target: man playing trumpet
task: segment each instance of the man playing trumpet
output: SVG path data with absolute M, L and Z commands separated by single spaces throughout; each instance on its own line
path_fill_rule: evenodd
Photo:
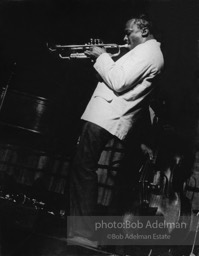
M 160 73 L 163 67 L 164 63 L 163 55 L 160 48 L 160 44 L 154 37 L 152 33 L 152 25 L 145 15 L 140 15 L 127 21 L 125 29 L 125 35 L 124 39 L 128 45 L 129 51 L 115 62 L 106 51 L 106 49 L 95 46 L 84 53 L 94 61 L 94 68 L 100 77 L 98 84 L 81 118 L 85 121 L 79 141 L 71 175 L 71 189 L 70 216 L 91 216 L 87 218 L 81 223 L 71 223 L 70 235 L 73 236 L 71 240 L 84 243 L 93 246 L 97 246 L 94 236 L 94 232 L 92 224 L 92 216 L 96 215 L 98 183 L 96 170 L 101 153 L 109 140 L 113 139 L 118 140 L 123 144 L 128 138 L 129 134 L 134 132 L 134 128 L 148 110 L 150 97 L 154 89 L 153 79 Z

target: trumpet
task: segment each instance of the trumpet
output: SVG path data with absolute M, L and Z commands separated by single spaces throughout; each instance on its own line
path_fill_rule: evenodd
M 83 59 L 90 58 L 86 55 L 85 55 L 84 51 L 89 50 L 96 46 L 105 48 L 107 52 L 108 53 L 109 53 L 111 57 L 115 57 L 119 55 L 121 52 L 121 48 L 128 48 L 128 44 L 120 45 L 113 43 L 109 44 L 105 44 L 98 39 L 93 41 L 92 42 L 92 39 L 90 43 L 81 45 L 59 45 L 59 44 L 51 46 L 49 46 L 48 42 L 47 45 L 48 49 L 52 52 L 58 52 L 59 57 L 63 59 Z

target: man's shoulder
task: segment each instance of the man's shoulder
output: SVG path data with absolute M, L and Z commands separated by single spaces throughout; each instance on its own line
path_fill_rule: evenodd
M 153 62 L 156 60 L 160 61 L 161 63 L 163 60 L 163 55 L 160 47 L 160 43 L 155 40 L 156 39 L 151 39 L 135 47 L 132 51 L 132 55 L 137 58 L 139 59 L 143 59 L 143 61 L 148 62 Z
M 151 49 L 158 50 L 159 52 L 161 44 L 160 42 L 159 42 L 155 39 L 151 39 L 146 41 L 145 42 L 140 44 L 137 49 L 140 50 L 144 50 L 144 49 L 148 50 Z

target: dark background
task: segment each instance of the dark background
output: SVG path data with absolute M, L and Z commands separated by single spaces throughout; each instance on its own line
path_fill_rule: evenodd
M 158 97 L 166 101 L 167 119 L 175 128 L 178 134 L 187 140 L 192 140 L 195 132 L 198 111 L 197 104 L 198 89 L 197 84 L 198 68 L 197 51 L 199 34 L 198 25 L 198 2 L 193 0 L 188 1 L 150 0 L 146 1 L 134 0 L 124 0 L 112 1 L 98 0 L 94 1 L 88 0 L 72 0 L 68 1 L 58 0 L 5 0 L 0 2 L 0 87 L 6 87 L 11 71 L 15 72 L 10 82 L 8 91 L 17 90 L 17 94 L 9 96 L 9 91 L 5 99 L 5 104 L 2 109 L 4 123 L 10 123 L 5 118 L 12 119 L 12 124 L 23 122 L 21 126 L 26 128 L 23 120 L 17 120 L 17 116 L 21 114 L 34 117 L 32 113 L 32 105 L 37 104 L 28 95 L 26 100 L 19 94 L 22 92 L 47 99 L 47 103 L 44 101 L 46 115 L 42 122 L 41 127 L 45 126 L 44 132 L 53 147 L 57 150 L 63 150 L 70 151 L 74 144 L 79 132 L 80 117 L 96 85 L 95 73 L 89 60 L 81 60 L 70 61 L 60 59 L 57 54 L 48 50 L 46 43 L 54 44 L 85 44 L 92 38 L 100 38 L 106 43 L 114 43 L 123 44 L 125 22 L 137 11 L 147 11 L 154 22 L 157 39 L 161 41 L 165 60 L 165 68 L 159 83 L 160 92 Z M 12 129 L 8 137 L 16 132 Z M 12 116 L 15 116 L 14 122 Z
M 44 214 L 49 210 L 54 212 L 60 218 L 60 209 L 67 212 L 69 208 L 69 174 L 70 166 L 81 125 L 80 118 L 96 85 L 96 74 L 89 60 L 64 60 L 59 58 L 57 53 L 49 51 L 46 44 L 85 44 L 92 38 L 100 38 L 106 43 L 112 43 L 123 44 L 125 22 L 136 12 L 147 11 L 155 25 L 155 35 L 162 45 L 162 49 L 165 59 L 165 68 L 158 82 L 159 91 L 156 98 L 160 103 L 159 112 L 164 123 L 168 125 L 173 132 L 172 136 L 164 138 L 167 148 L 163 152 L 163 165 L 176 151 L 171 148 L 177 145 L 177 150 L 184 155 L 183 167 L 178 170 L 174 181 L 179 184 L 190 174 L 192 170 L 198 170 L 198 152 L 199 138 L 198 134 L 199 92 L 198 86 L 199 64 L 199 2 L 195 0 L 25 0 L 0 0 L 0 93 L 1 97 L 0 120 L 0 181 L 1 211 L 3 227 L 0 228 L 0 246 L 7 256 L 11 249 L 12 255 L 44 255 L 43 249 L 46 245 L 46 255 L 52 255 L 52 251 L 63 250 L 65 255 L 66 246 L 58 244 L 36 235 L 28 238 L 26 232 L 19 232 L 22 226 L 28 227 L 28 234 L 32 232 L 32 226 L 54 235 L 58 234 L 62 237 L 66 236 L 66 229 L 63 222 L 52 220 L 52 215 Z M 122 171 L 128 169 L 133 177 L 130 177 L 127 184 L 125 179 L 124 189 L 133 188 L 132 183 L 135 182 L 136 156 L 133 151 Z M 39 214 L 31 200 L 23 203 L 24 195 L 29 199 L 34 198 L 45 203 L 44 211 Z M 13 253 L 17 248 L 23 251 L 18 244 L 21 240 L 25 241 L 21 247 L 25 246 L 25 254 Z M 196 198 L 191 207 L 198 212 L 198 192 Z M 194 186 L 198 190 L 198 179 L 194 179 Z M 10 195 L 9 200 L 4 200 L 4 195 Z M 12 203 L 12 198 L 17 199 L 17 204 Z M 192 165 L 196 155 L 194 169 Z M 108 195 L 112 193 L 109 186 Z M 11 207 L 7 202 L 11 201 Z

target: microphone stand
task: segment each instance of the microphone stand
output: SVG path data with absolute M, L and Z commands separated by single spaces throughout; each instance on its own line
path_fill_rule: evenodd
M 199 219 L 198 219 L 195 233 L 192 247 L 191 251 L 189 256 L 195 256 L 194 252 L 193 254 L 194 251 L 196 240 L 199 227 Z M 199 215 L 199 211 L 196 216 L 198 217 Z
M 11 81 L 14 74 L 14 70 L 12 70 L 7 82 L 6 87 L 5 85 L 5 89 L 2 89 L 1 99 L 0 106 L 0 112 L 1 112 L 5 98 L 9 87 L 10 81 Z M 15 68 L 16 65 L 16 62 L 13 64 Z

